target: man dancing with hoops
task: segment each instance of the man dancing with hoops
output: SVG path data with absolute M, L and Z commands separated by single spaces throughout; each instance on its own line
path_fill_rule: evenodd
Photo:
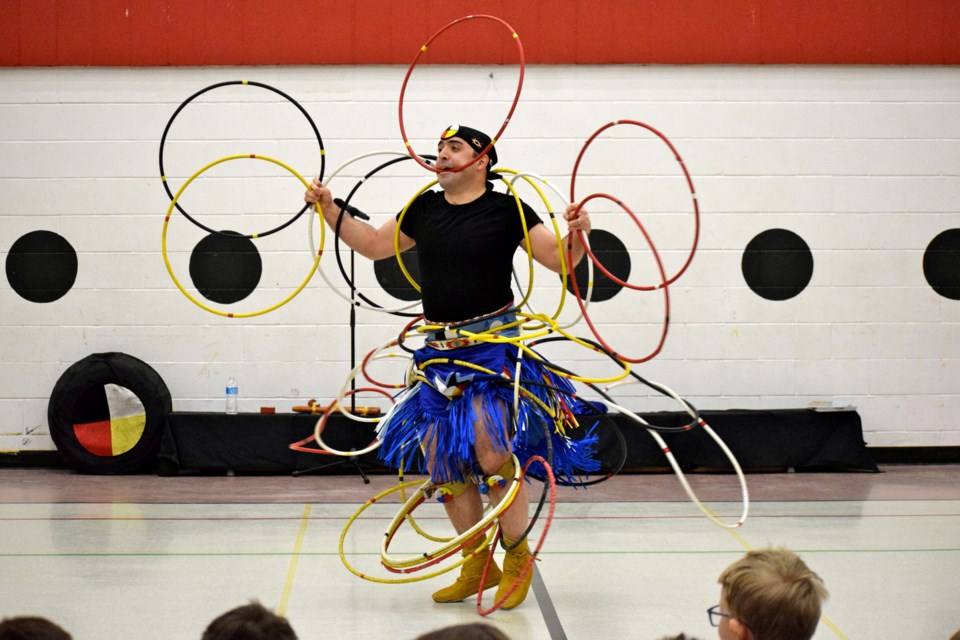
M 534 259 L 557 273 L 564 268 L 556 237 L 528 205 L 494 189 L 488 172 L 498 159 L 490 137 L 476 129 L 455 125 L 444 130 L 436 147 L 439 190 L 423 192 L 404 212 L 377 228 L 345 215 L 338 230 L 340 239 L 369 260 L 385 259 L 417 245 L 427 343 L 413 355 L 418 368 L 417 383 L 406 390 L 380 426 L 380 458 L 390 466 L 408 469 L 418 448 L 422 450 L 431 479 L 457 533 L 462 535 L 483 519 L 483 493 L 489 493 L 491 502 L 498 505 L 507 493 L 509 480 L 515 476 L 514 453 L 522 465 L 534 454 L 550 461 L 557 477 L 573 482 L 600 467 L 593 455 L 594 435 L 573 440 L 564 431 L 578 426 L 573 414 L 580 407 L 569 381 L 548 370 L 543 362 L 531 356 L 521 358 L 520 383 L 524 390 L 515 416 L 513 382 L 519 348 L 509 342 L 464 338 L 459 330 L 514 338 L 519 335 L 511 286 L 512 260 L 518 248 L 529 249 Z M 499 518 L 506 554 L 502 573 L 493 561 L 483 582 L 483 569 L 491 552 L 481 533 L 465 543 L 462 552 L 467 559 L 455 584 L 433 593 L 435 602 L 456 602 L 498 584 L 496 601 L 509 610 L 524 601 L 532 579 L 531 554 L 525 538 L 529 521 L 527 489 L 522 481 L 513 501 Z M 565 252 L 569 246 L 574 266 L 586 253 L 575 231 L 590 232 L 589 213 L 571 203 L 564 214 L 569 230 L 561 244 Z M 330 191 L 316 178 L 305 196 L 306 203 L 319 204 L 326 222 L 334 229 L 341 214 Z

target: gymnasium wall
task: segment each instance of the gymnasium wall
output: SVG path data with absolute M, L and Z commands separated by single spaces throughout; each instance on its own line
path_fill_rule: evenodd
M 702 214 L 697 255 L 670 292 L 670 329 L 663 350 L 636 371 L 675 390 L 702 409 L 799 407 L 827 403 L 857 406 L 869 445 L 960 445 L 960 409 L 955 370 L 960 362 L 957 229 L 960 225 L 960 80 L 954 39 L 941 36 L 955 18 L 951 3 L 889 3 L 888 20 L 811 57 L 808 38 L 774 37 L 812 6 L 831 11 L 824 3 L 780 3 L 786 23 L 762 10 L 765 27 L 755 34 L 742 25 L 710 37 L 711 2 L 690 4 L 703 28 L 688 48 L 638 27 L 638 46 L 624 53 L 598 37 L 547 38 L 530 16 L 569 35 L 545 3 L 529 3 L 531 13 L 501 6 L 522 40 L 528 63 L 517 108 L 498 145 L 502 166 L 542 175 L 561 193 L 541 188 L 555 210 L 569 194 L 572 169 L 585 140 L 600 126 L 622 118 L 646 123 L 669 137 L 691 173 Z M 359 308 L 352 333 L 346 292 L 328 233 L 321 265 L 330 283 L 314 275 L 300 293 L 275 310 L 248 318 L 226 318 L 204 309 L 178 290 L 171 273 L 193 299 L 215 310 L 244 314 L 268 309 L 291 296 L 310 273 L 320 227 L 303 215 L 287 229 L 254 242 L 263 270 L 252 295 L 226 306 L 204 299 L 191 279 L 190 260 L 204 233 L 175 213 L 166 228 L 168 268 L 161 248 L 169 200 L 160 178 L 159 147 L 166 126 L 163 173 L 174 190 L 207 164 L 226 156 L 253 153 L 277 158 L 303 176 L 326 175 L 360 154 L 380 150 L 402 155 L 397 98 L 416 48 L 449 20 L 388 8 L 386 17 L 354 2 L 333 17 L 353 24 L 351 40 L 302 37 L 287 11 L 315 13 L 318 3 L 280 3 L 279 13 L 288 17 L 271 53 L 249 25 L 258 3 L 228 3 L 237 11 L 217 14 L 182 3 L 137 3 L 134 15 L 153 6 L 168 31 L 105 14 L 95 23 L 72 2 L 3 3 L 0 85 L 0 250 L 8 271 L 0 286 L 0 450 L 52 450 L 46 422 L 47 397 L 62 371 L 91 352 L 122 351 L 147 361 L 166 380 L 177 410 L 222 410 L 226 378 L 239 379 L 242 410 L 291 406 L 334 396 L 357 358 L 396 335 L 406 319 Z M 690 195 L 673 154 L 651 130 L 623 124 L 605 131 L 585 153 L 576 181 L 577 198 L 600 191 L 623 200 L 643 224 L 669 275 L 682 267 L 695 235 Z M 454 121 L 496 131 L 503 123 L 518 85 L 515 42 L 496 32 L 498 58 L 473 65 L 443 64 L 444 47 L 411 74 L 404 114 L 413 149 L 427 154 L 441 128 Z M 284 169 L 268 162 L 241 158 L 212 167 L 183 193 L 185 207 L 211 228 L 251 233 L 275 227 L 300 209 L 302 185 Z M 644 356 L 657 345 L 665 307 L 662 293 L 622 290 L 587 309 L 602 337 L 625 356 Z M 630 281 L 649 284 L 659 277 L 644 235 L 624 211 L 606 199 L 591 202 L 595 227 L 625 246 L 610 258 L 631 268 Z M 358 188 L 354 202 L 381 222 L 430 180 L 411 160 L 385 169 Z M 9 270 L 18 243 L 36 232 L 65 242 L 76 255 L 75 280 L 59 254 L 35 271 Z M 610 362 L 585 349 L 550 344 L 543 352 L 586 377 L 614 376 Z M 171 118 L 186 98 L 216 83 L 246 79 L 270 85 L 297 100 L 322 133 L 324 156 L 304 114 L 282 96 L 257 86 L 230 85 L 209 91 Z M 531 302 L 537 311 L 553 312 L 560 303 L 558 278 L 536 268 Z M 362 259 L 353 270 L 359 289 L 380 306 L 400 306 Z M 614 389 L 622 404 L 639 410 L 674 409 L 675 405 L 636 385 Z M 341 195 L 388 156 L 375 156 L 346 167 L 330 184 Z M 596 24 L 623 31 L 614 3 L 600 3 L 594 22 L 578 8 L 577 34 Z M 399 27 L 380 46 L 359 50 L 371 23 Z M 399 379 L 403 363 L 393 358 L 376 364 L 380 378 Z M 759 289 L 748 267 L 757 256 L 772 255 Z M 215 32 L 224 46 L 232 26 L 240 29 L 233 52 L 200 37 Z M 518 182 L 523 197 L 542 211 L 546 208 L 534 188 Z M 896 9 L 924 23 L 925 36 L 897 17 Z M 646 5 L 650 19 L 666 20 L 663 3 Z M 737 17 L 754 5 L 734 2 L 723 4 Z M 560 319 L 574 320 L 577 307 L 567 298 Z M 45 291 L 51 301 L 30 301 L 22 291 Z M 684 60 L 707 37 L 713 49 Z M 527 286 L 525 261 L 517 258 L 522 290 Z M 677 36 L 694 25 L 670 19 Z M 120 10 L 124 3 L 78 3 Z M 598 64 L 600 50 L 621 64 Z M 127 48 L 111 42 L 127 29 Z M 55 33 L 55 41 L 36 40 L 40 31 Z M 591 335 L 583 320 L 573 332 Z
M 269 3 L 258 0 L 96 0 L 7 0 L 0 4 L 0 65 L 19 66 L 81 65 L 134 66 L 319 64 L 405 64 L 429 36 L 452 21 L 468 15 L 494 15 L 508 22 L 523 38 L 530 64 L 611 64 L 634 63 L 673 64 L 957 64 L 960 60 L 960 45 L 956 36 L 960 20 L 960 6 L 951 0 L 847 0 L 839 3 L 822 0 L 591 0 L 460 1 L 420 0 L 277 0 Z M 501 63 L 513 61 L 511 45 L 472 39 L 445 52 L 448 63 Z

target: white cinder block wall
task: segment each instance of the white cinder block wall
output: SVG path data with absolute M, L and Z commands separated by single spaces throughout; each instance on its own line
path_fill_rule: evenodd
M 600 126 L 617 118 L 642 121 L 669 135 L 693 176 L 702 212 L 699 248 L 690 270 L 670 289 L 672 322 L 664 351 L 637 371 L 672 388 L 702 409 L 806 407 L 811 401 L 849 402 L 859 409 L 868 445 L 960 445 L 960 302 L 940 297 L 927 284 L 922 269 L 923 250 L 938 233 L 960 226 L 960 69 L 951 67 L 702 66 L 548 66 L 527 68 L 520 102 L 498 146 L 502 166 L 545 176 L 568 198 L 571 171 L 584 141 Z M 53 450 L 46 419 L 47 398 L 64 369 L 91 353 L 119 350 L 147 361 L 171 389 L 175 410 L 221 411 L 226 378 L 239 379 L 242 411 L 270 405 L 280 410 L 335 395 L 350 367 L 349 305 L 317 276 L 284 307 L 249 319 L 228 319 L 203 310 L 176 289 L 161 257 L 161 230 L 169 202 L 158 175 L 159 140 L 176 107 L 194 92 L 217 82 L 245 79 L 267 83 L 295 97 L 316 122 L 326 147 L 327 176 L 340 164 L 372 150 L 403 151 L 396 105 L 405 67 L 167 68 L 0 68 L 0 255 L 25 233 L 43 229 L 61 234 L 79 254 L 76 284 L 62 299 L 41 305 L 24 300 L 0 279 L 0 450 Z M 228 155 L 251 152 L 276 157 L 306 176 L 319 172 L 318 147 L 304 116 L 269 90 L 234 86 L 212 91 L 183 110 L 168 135 L 164 169 L 174 189 L 207 163 Z M 691 202 L 674 159 L 663 144 L 638 126 L 610 128 L 585 154 L 576 183 L 578 198 L 601 191 L 622 199 L 646 225 L 670 274 L 680 267 L 692 240 Z M 495 132 L 505 118 L 518 78 L 510 67 L 433 67 L 415 71 L 404 107 L 407 133 L 415 149 L 427 154 L 442 127 L 458 121 Z M 184 192 L 191 212 L 211 226 L 252 232 L 272 228 L 300 206 L 302 185 L 275 165 L 246 160 L 220 164 Z M 814 275 L 807 289 L 790 300 L 772 303 L 749 290 L 739 269 L 744 249 L 757 234 L 778 227 L 801 235 L 814 255 Z M 243 313 L 267 308 L 290 295 L 311 271 L 310 234 L 319 230 L 305 218 L 260 243 L 264 275 L 254 296 L 224 310 Z M 604 339 L 626 356 L 644 355 L 655 345 L 664 302 L 660 293 L 625 291 L 590 309 Z M 366 182 L 354 201 L 381 222 L 429 180 L 429 174 L 406 161 Z M 604 199 L 593 202 L 594 226 L 617 234 L 631 251 L 632 281 L 654 281 L 648 245 L 624 212 Z M 356 347 L 360 355 L 396 335 L 405 320 L 361 309 L 357 314 Z M 175 215 L 167 237 L 172 269 L 194 295 L 186 269 L 190 251 L 203 234 Z M 549 345 L 543 352 L 575 371 L 600 378 L 614 373 L 608 361 L 587 350 Z M 676 409 L 637 385 L 615 390 L 622 404 L 639 411 Z M 537 269 L 532 300 L 537 311 L 553 311 L 559 299 L 558 279 Z M 385 156 L 351 164 L 330 185 L 342 195 Z M 357 263 L 356 279 L 367 295 L 387 307 L 401 304 L 379 290 L 369 264 Z M 320 262 L 334 284 L 344 286 L 329 250 Z M 522 196 L 541 210 L 545 207 L 532 187 L 520 186 Z M 397 379 L 400 361 L 380 366 L 381 377 Z M 561 319 L 574 316 L 569 299 Z M 561 199 L 544 189 L 555 209 Z M 590 335 L 582 321 L 574 333 Z

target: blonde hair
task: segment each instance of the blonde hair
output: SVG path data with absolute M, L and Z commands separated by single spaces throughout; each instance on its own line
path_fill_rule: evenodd
M 821 604 L 828 594 L 822 580 L 793 552 L 783 547 L 751 551 L 723 571 L 718 580 L 724 589 L 730 615 L 748 627 L 757 640 L 808 640 L 813 636 L 821 614 Z

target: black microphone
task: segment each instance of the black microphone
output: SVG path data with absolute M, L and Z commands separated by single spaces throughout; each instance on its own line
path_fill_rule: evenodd
M 335 198 L 334 203 L 351 216 L 363 220 L 370 220 L 369 216 L 355 207 L 346 203 L 341 198 Z

